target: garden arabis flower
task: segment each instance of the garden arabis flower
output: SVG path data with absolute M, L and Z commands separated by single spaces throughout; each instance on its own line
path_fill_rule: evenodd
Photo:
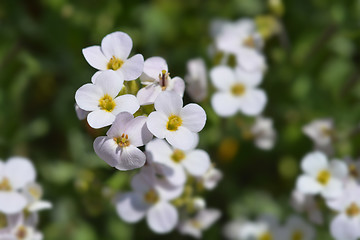
M 142 55 L 138 54 L 128 59 L 130 53 L 133 45 L 132 40 L 129 35 L 123 32 L 115 32 L 105 36 L 101 42 L 101 46 L 93 46 L 85 48 L 82 51 L 85 58 L 88 63 L 93 67 L 101 71 L 112 70 L 119 74 L 125 81 L 134 80 L 140 76 L 143 70 L 144 66 L 144 60 Z
M 43 239 L 43 235 L 35 229 L 36 222 L 31 219 L 25 219 L 25 217 L 23 213 L 16 213 L 18 214 L 8 215 L 6 221 L 7 221 L 7 225 L 4 229 L 0 229 L 0 239 L 5 240 L 41 240 Z
M 133 115 L 127 112 L 123 112 L 118 114 L 113 124 L 108 131 L 106 136 L 102 136 L 95 139 L 93 146 L 97 155 L 111 166 L 116 168 L 119 170 L 130 170 L 141 167 L 145 164 L 146 158 L 145 154 L 137 148 L 144 145 L 152 139 L 152 135 L 147 128 L 146 123 L 147 119 L 145 116 L 141 116 L 134 118 Z
M 212 190 L 217 186 L 219 181 L 223 178 L 223 174 L 220 170 L 216 168 L 212 165 L 210 165 L 208 169 L 205 173 L 204 175 L 197 179 L 199 180 L 204 188 L 208 190 Z
M 186 90 L 190 96 L 194 101 L 199 102 L 203 101 L 207 96 L 208 87 L 207 80 L 207 72 L 205 63 L 203 59 L 202 58 L 198 58 L 196 59 L 192 59 L 187 62 L 187 75 L 185 76 L 185 80 L 187 84 Z
M 316 149 L 320 151 L 325 152 L 330 155 L 333 151 L 332 143 L 333 141 L 335 131 L 334 130 L 334 125 L 333 120 L 328 118 L 329 119 L 317 119 L 304 126 L 302 130 L 303 130 L 304 134 L 308 136 L 314 143 Z
M 291 216 L 286 222 L 284 229 L 279 236 L 280 238 L 278 239 L 291 240 L 314 240 L 315 238 L 315 231 L 313 227 L 306 222 L 301 218 L 297 216 Z
M 154 106 L 156 111 L 151 113 L 148 118 L 147 124 L 149 129 L 152 134 L 161 139 L 165 138 L 173 147 L 183 150 L 187 150 L 191 148 L 196 138 L 193 134 L 202 130 L 206 121 L 206 113 L 198 104 L 189 104 L 183 107 L 183 102 L 181 97 L 173 91 L 165 91 L 160 93 L 155 101 Z
M 261 117 L 257 117 L 255 122 L 251 129 L 251 131 L 254 136 L 255 140 L 255 144 L 258 148 L 266 150 L 272 149 L 275 143 L 276 137 L 276 133 L 273 127 L 273 123 L 272 119 L 268 118 Z
M 76 102 L 81 109 L 88 111 L 87 120 L 89 124 L 92 128 L 100 128 L 111 125 L 115 119 L 116 115 L 122 112 L 129 112 L 132 114 L 138 110 L 140 106 L 135 96 L 129 94 L 118 96 L 119 93 L 123 86 L 123 79 L 113 71 L 108 71 L 98 74 L 94 83 L 89 83 L 84 85 L 77 90 L 75 97 Z
M 26 185 L 23 191 L 24 194 L 27 199 L 28 203 L 27 210 L 31 212 L 35 212 L 46 209 L 50 209 L 53 205 L 49 202 L 41 199 L 43 195 L 43 191 L 42 187 L 39 184 L 32 182 Z

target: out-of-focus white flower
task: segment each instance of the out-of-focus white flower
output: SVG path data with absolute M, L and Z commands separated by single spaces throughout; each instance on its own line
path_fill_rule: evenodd
M 193 201 L 193 205 L 195 210 L 201 210 L 205 209 L 206 205 L 206 203 L 204 199 L 200 197 L 196 197 L 191 201 Z
M 27 198 L 19 192 L 24 189 L 27 184 L 35 181 L 36 173 L 34 167 L 31 162 L 27 159 L 22 157 L 12 157 L 5 163 L 0 160 L 0 212 L 7 214 L 13 214 L 19 212 L 23 210 L 27 204 Z
M 301 163 L 301 167 L 304 172 L 297 180 L 297 190 L 305 194 L 320 194 L 326 198 L 333 198 L 338 196 L 342 194 L 343 186 L 343 182 L 346 178 L 348 174 L 348 170 L 346 165 L 343 161 L 337 160 L 333 160 L 329 162 L 326 156 L 321 152 L 314 152 L 306 155 L 303 159 Z
M 180 223 L 178 228 L 179 232 L 185 235 L 189 235 L 195 238 L 201 238 L 202 236 L 202 232 L 206 230 L 212 225 L 220 218 L 221 214 L 220 210 L 214 209 L 206 209 L 199 211 L 193 218 L 187 219 L 183 221 Z
M 75 111 L 77 116 L 79 120 L 83 120 L 87 118 L 87 116 L 89 113 L 89 112 L 82 109 L 75 103 Z
M 149 129 L 152 134 L 161 139 L 165 138 L 170 144 L 176 148 L 183 150 L 187 150 L 191 148 L 196 140 L 196 136 L 193 134 L 202 130 L 206 121 L 206 113 L 198 104 L 189 104 L 183 107 L 183 100 L 179 95 L 172 91 L 164 91 L 158 95 L 154 105 L 156 111 L 151 113 L 148 118 L 147 124 Z
M 221 171 L 213 166 L 214 165 L 210 165 L 210 166 L 204 175 L 202 176 L 198 179 L 207 190 L 212 190 L 217 186 L 218 182 L 222 179 L 223 175 Z
M 332 221 L 330 225 L 331 234 L 338 240 L 355 240 L 360 238 L 360 187 L 357 183 L 353 182 L 348 182 L 343 193 L 339 198 L 327 201 L 328 206 L 339 213 Z
M 95 83 L 89 83 L 84 85 L 78 89 L 75 95 L 75 99 L 79 107 L 84 110 L 90 112 L 87 117 L 87 121 L 91 127 L 96 129 L 111 125 L 115 119 L 116 115 L 125 111 L 133 114 L 140 108 L 139 104 L 135 96 L 128 94 L 117 97 L 123 86 L 123 79 L 118 76 L 114 71 L 106 71 L 97 76 Z
M 144 145 L 152 139 L 152 135 L 147 128 L 146 123 L 147 119 L 145 116 L 141 116 L 134 118 L 133 115 L 127 112 L 123 112 L 118 114 L 113 124 L 108 131 L 106 136 L 102 136 L 95 139 L 94 144 L 94 149 L 97 155 L 111 166 L 116 168 L 119 170 L 130 170 L 141 167 L 145 164 L 146 158 L 145 154 L 137 148 Z
M 273 127 L 273 123 L 272 119 L 268 118 L 261 117 L 257 117 L 254 125 L 252 126 L 251 131 L 254 136 L 255 140 L 255 144 L 258 148 L 266 150 L 272 149 L 275 143 L 276 139 L 276 133 L 274 128 Z
M 190 96 L 194 101 L 199 102 L 203 101 L 207 96 L 208 87 L 207 80 L 207 75 L 206 66 L 204 60 L 200 58 L 196 58 L 198 59 L 193 59 L 188 61 L 187 66 L 187 75 L 185 76 L 185 80 L 187 84 L 186 90 Z
M 360 159 L 358 159 L 354 160 L 350 158 L 346 158 L 344 159 L 348 167 L 349 174 L 349 178 L 352 180 L 357 181 L 355 182 L 360 182 Z
M 115 200 L 117 212 L 124 221 L 131 223 L 137 222 L 146 216 L 148 226 L 156 233 L 165 233 L 169 232 L 175 228 L 178 222 L 178 213 L 176 209 L 169 201 L 177 197 L 182 193 L 177 191 L 178 187 L 171 187 L 170 184 L 166 190 L 156 182 L 151 171 L 142 171 L 133 177 L 131 184 L 133 191 L 125 193 L 120 193 Z M 175 196 L 174 191 L 178 193 Z
M 279 239 L 290 240 L 311 240 L 315 239 L 315 231 L 313 227 L 307 223 L 301 218 L 297 216 L 291 216 L 287 221 L 284 227 L 283 231 L 280 231 Z
M 231 68 L 224 66 L 219 66 L 212 69 L 210 75 L 213 85 L 217 88 L 218 92 L 213 95 L 211 100 L 212 106 L 217 114 L 225 117 L 234 115 L 236 112 L 240 111 L 246 115 L 253 116 L 259 115 L 263 110 L 267 101 L 266 93 L 256 87 L 261 83 L 263 75 L 259 72 L 247 72 L 239 68 L 232 70 Z
M 317 224 L 322 224 L 324 221 L 322 212 L 321 212 L 319 207 L 315 200 L 313 195 L 308 195 L 301 192 L 297 190 L 292 191 L 291 200 L 291 204 L 294 209 L 298 212 L 300 213 L 305 212 L 307 215 L 309 220 L 314 223 Z
M 97 69 L 102 71 L 109 70 L 113 70 L 119 74 L 124 81 L 134 80 L 140 76 L 143 70 L 144 66 L 144 60 L 142 55 L 138 54 L 128 59 L 130 53 L 133 45 L 132 40 L 129 35 L 123 32 L 115 32 L 105 36 L 101 42 L 101 46 L 93 46 L 85 48 L 82 51 L 85 58 L 88 63 L 93 67 Z
M 42 234 L 35 229 L 35 225 L 34 223 L 29 221 L 25 221 L 25 217 L 24 217 L 23 213 L 16 213 L 18 214 L 8 215 L 6 220 L 7 224 L 7 225 L 4 229 L 0 229 L 0 239 L 5 240 L 42 240 L 43 238 Z
M 39 184 L 35 183 L 28 183 L 25 187 L 23 192 L 28 202 L 27 209 L 31 212 L 36 212 L 38 211 L 52 208 L 52 204 L 50 202 L 42 200 L 41 199 L 43 195 L 43 190 L 41 186 Z
M 208 154 L 204 150 L 196 149 L 190 149 L 186 151 L 171 147 L 165 140 L 159 139 L 155 139 L 146 145 L 146 150 L 149 154 L 149 160 L 154 164 L 158 174 L 159 174 L 166 178 L 172 184 L 177 186 L 185 183 L 186 179 L 186 175 L 185 170 L 193 176 L 200 177 L 206 172 L 210 165 L 210 159 Z
M 317 119 L 304 126 L 303 129 L 304 134 L 308 136 L 314 143 L 316 148 L 327 152 L 331 152 L 332 150 L 332 142 L 334 130 L 334 124 L 332 119 Z
M 168 71 L 168 66 L 164 58 L 158 57 L 151 57 L 146 60 L 144 65 L 144 69 L 142 74 L 140 77 L 141 83 L 146 86 L 138 91 L 137 95 L 140 105 L 146 105 L 153 104 L 158 95 L 163 91 L 170 91 L 172 90 L 182 97 L 184 93 L 185 87 L 184 81 L 179 77 L 170 78 L 170 74 Z

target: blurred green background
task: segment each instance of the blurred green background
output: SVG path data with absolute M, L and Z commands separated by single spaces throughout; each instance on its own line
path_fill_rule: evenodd
M 167 60 L 172 76 L 184 77 L 187 59 L 204 56 L 210 69 L 212 60 L 208 58 L 208 48 L 212 41 L 209 32 L 210 21 L 217 18 L 236 20 L 243 17 L 256 17 L 263 14 L 271 14 L 266 0 L 207 0 L 107 1 L 33 0 L 2 0 L 0 6 L 0 158 L 5 159 L 13 155 L 21 155 L 30 157 L 38 169 L 38 180 L 45 188 L 45 198 L 54 203 L 54 209 L 41 213 L 41 223 L 39 227 L 45 234 L 45 239 L 57 240 L 130 239 L 181 239 L 186 238 L 175 232 L 170 235 L 160 236 L 151 232 L 144 221 L 138 224 L 126 224 L 118 218 L 110 198 L 114 191 L 129 189 L 129 180 L 137 171 L 120 172 L 111 168 L 95 155 L 92 148 L 92 140 L 104 131 L 93 131 L 77 118 L 74 109 L 74 93 L 82 84 L 89 82 L 94 71 L 82 57 L 81 48 L 99 44 L 105 35 L 114 31 L 124 31 L 132 37 L 134 43 L 133 54 L 140 53 L 146 58 L 153 56 L 162 56 Z M 253 119 L 239 115 L 225 120 L 218 118 L 211 109 L 208 98 L 202 105 L 208 113 L 208 124 L 201 134 L 200 148 L 208 150 L 217 166 L 224 172 L 224 178 L 216 190 L 206 194 L 207 206 L 221 209 L 223 213 L 221 220 L 205 234 L 205 239 L 222 239 L 222 225 L 240 214 L 255 215 L 261 212 L 271 212 L 283 218 L 293 212 L 288 204 L 290 194 L 299 171 L 298 164 L 302 156 L 312 150 L 312 143 L 300 132 L 303 125 L 318 117 L 333 117 L 336 125 L 336 157 L 359 156 L 360 80 L 359 62 L 360 22 L 360 1 L 327 0 L 297 1 L 283 1 L 285 12 L 280 21 L 285 29 L 266 43 L 265 52 L 269 67 L 262 85 L 268 95 L 269 100 L 264 116 L 273 117 L 278 134 L 277 146 L 269 152 L 256 149 L 252 142 L 243 138 Z M 329 239 L 326 223 L 320 230 L 322 235 L 316 239 Z

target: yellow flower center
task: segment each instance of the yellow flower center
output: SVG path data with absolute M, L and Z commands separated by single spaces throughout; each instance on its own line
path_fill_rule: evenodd
M 350 175 L 356 178 L 359 177 L 359 174 L 355 165 L 354 164 L 350 164 L 352 165 L 349 165 L 349 171 Z
M 117 70 L 122 67 L 122 66 L 124 63 L 124 61 L 120 59 L 115 57 L 114 55 L 109 61 L 107 65 L 107 69 L 116 70 Z
M 167 123 L 167 129 L 171 131 L 176 131 L 182 124 L 182 119 L 178 116 L 174 115 L 170 115 Z
M 164 90 L 167 88 L 168 84 L 168 80 L 170 73 L 166 72 L 166 70 L 162 70 L 162 72 L 163 73 L 159 74 L 159 83 L 163 91 Z
M 360 208 L 357 204 L 353 202 L 354 203 L 351 203 L 349 207 L 346 210 L 346 214 L 350 217 L 354 217 L 360 215 Z
M 152 189 L 148 191 L 144 196 L 145 203 L 146 202 L 150 204 L 155 204 L 157 201 L 158 203 L 159 197 L 157 193 L 154 189 Z
M 5 177 L 0 183 L 0 191 L 10 191 L 12 190 L 9 180 Z
M 130 145 L 130 141 L 128 139 L 128 135 L 126 134 L 125 136 L 124 132 L 121 136 L 122 137 L 118 137 L 114 138 L 114 141 L 121 147 L 128 147 Z
M 27 230 L 25 226 L 21 226 L 17 229 L 16 233 L 16 237 L 20 240 L 25 239 L 27 236 Z
M 35 186 L 30 186 L 28 189 L 29 194 L 35 199 L 40 199 L 42 195 L 42 193 L 40 189 L 41 188 L 39 188 Z
M 243 42 L 243 45 L 250 48 L 255 48 L 256 46 L 254 38 L 251 36 L 247 37 Z
M 302 240 L 304 237 L 304 235 L 302 231 L 298 230 L 297 230 L 295 231 L 294 231 L 291 237 L 291 240 Z
M 108 112 L 112 112 L 114 109 L 116 105 L 116 104 L 112 97 L 107 94 L 105 94 L 99 101 L 99 107 L 103 110 L 107 111 Z
M 330 179 L 331 175 L 329 171 L 327 170 L 324 170 L 320 171 L 317 177 L 317 181 L 323 185 L 326 185 Z
M 272 234 L 270 232 L 267 232 L 263 233 L 263 234 L 259 236 L 258 240 L 273 240 Z
M 176 149 L 171 156 L 171 158 L 174 162 L 179 163 L 185 158 L 185 154 L 182 150 Z
M 0 230 L 6 227 L 7 227 L 7 219 L 5 214 L 0 213 Z
M 245 92 L 246 89 L 244 84 L 238 83 L 234 84 L 231 88 L 231 93 L 236 96 L 242 96 Z

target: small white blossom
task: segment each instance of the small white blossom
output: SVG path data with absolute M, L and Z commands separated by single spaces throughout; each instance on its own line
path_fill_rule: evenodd
M 118 96 L 119 93 L 123 86 L 123 78 L 122 78 L 112 70 L 103 72 L 97 76 L 93 83 L 89 83 L 84 85 L 78 89 L 75 95 L 75 99 L 79 107 L 84 110 L 90 112 L 87 116 L 87 121 L 92 128 L 100 128 L 111 125 L 115 119 L 116 115 L 125 111 L 133 114 L 140 108 L 139 104 L 135 96 L 129 94 Z
M 290 240 L 314 240 L 315 238 L 315 231 L 313 227 L 307 223 L 301 218 L 297 216 L 291 216 L 287 221 L 284 227 L 284 229 L 280 234 L 282 235 L 279 235 L 279 239 Z
M 137 94 L 140 105 L 146 105 L 153 104 L 158 95 L 163 91 L 170 91 L 172 90 L 182 97 L 184 93 L 185 87 L 184 81 L 179 77 L 170 78 L 170 74 L 168 71 L 168 66 L 164 58 L 158 57 L 151 57 L 145 61 L 143 73 L 140 77 L 141 83 L 146 87 L 141 88 Z
M 43 235 L 35 229 L 35 222 L 26 220 L 23 213 L 16 213 L 18 214 L 8 215 L 6 220 L 7 224 L 7 225 L 4 229 L 0 229 L 0 239 L 5 240 L 41 240 L 43 239 Z
M 194 101 L 199 102 L 203 101 L 207 96 L 208 89 L 207 76 L 207 72 L 205 63 L 203 59 L 199 58 L 195 59 L 193 59 L 188 61 L 187 66 L 187 75 L 185 76 L 185 80 L 187 84 L 186 90 L 190 96 Z
M 276 133 L 274 128 L 273 127 L 273 123 L 272 119 L 268 118 L 261 117 L 257 117 L 256 120 L 255 124 L 252 126 L 251 131 L 254 136 L 255 140 L 255 144 L 258 148 L 266 150 L 272 149 L 275 143 L 276 139 Z
M 112 70 L 116 71 L 125 81 L 134 80 L 140 76 L 143 70 L 144 66 L 144 60 L 142 55 L 138 54 L 128 59 L 130 53 L 133 45 L 132 40 L 129 35 L 123 32 L 114 32 L 104 37 L 101 43 L 101 46 L 93 46 L 85 48 L 82 51 L 85 58 L 88 63 L 93 67 L 101 71 Z
M 316 224 L 321 224 L 324 222 L 324 218 L 319 206 L 315 200 L 314 196 L 305 194 L 297 190 L 292 191 L 291 200 L 291 205 L 296 211 L 300 213 L 305 212 L 307 215 L 308 219 L 312 222 Z
M 145 164 L 146 158 L 145 154 L 137 148 L 144 145 L 152 139 L 152 135 L 147 128 L 146 123 L 147 119 L 145 116 L 141 116 L 134 118 L 133 115 L 127 112 L 123 112 L 118 114 L 113 124 L 108 131 L 106 136 L 102 136 L 95 139 L 94 144 L 94 149 L 97 155 L 111 166 L 116 168 L 119 170 L 130 170 L 141 167 Z
M 348 174 L 348 170 L 346 165 L 343 161 L 337 160 L 333 160 L 328 163 L 327 157 L 321 152 L 314 152 L 306 155 L 303 159 L 301 163 L 301 167 L 304 172 L 297 180 L 297 190 L 305 194 L 320 194 L 326 198 L 333 198 L 338 196 L 342 193 L 343 187 L 343 182 L 346 178 Z
M 349 179 L 358 182 L 360 182 L 360 159 L 352 160 L 354 159 L 349 158 L 345 158 L 345 161 L 348 167 L 349 175 Z
M 219 66 L 212 69 L 210 74 L 212 82 L 218 91 L 213 95 L 211 100 L 212 106 L 217 114 L 224 117 L 233 115 L 237 112 L 240 111 L 246 115 L 253 116 L 259 115 L 263 110 L 267 101 L 266 93 L 256 87 L 262 82 L 262 73 L 256 72 L 247 72 L 238 68 L 234 70 L 225 66 Z
M 206 113 L 198 104 L 189 104 L 183 107 L 183 102 L 181 97 L 173 91 L 165 91 L 160 93 L 155 102 L 154 106 L 156 110 L 149 115 L 147 123 L 149 129 L 152 134 L 161 139 L 165 138 L 173 147 L 183 150 L 189 150 L 194 144 L 196 137 L 194 134 L 202 130 L 206 121 Z
M 329 153 L 333 152 L 332 151 L 332 142 L 334 130 L 334 124 L 332 119 L 317 119 L 304 126 L 303 129 L 304 134 L 308 136 L 314 143 L 316 149 Z
M 41 199 L 43 195 L 43 190 L 41 186 L 39 184 L 35 183 L 28 183 L 25 187 L 23 192 L 28 202 L 27 210 L 31 212 L 36 212 L 38 211 L 52 208 L 52 204 L 49 202 Z
M 223 174 L 220 170 L 216 168 L 212 165 L 210 165 L 210 166 L 204 175 L 202 176 L 198 179 L 207 190 L 212 190 L 217 186 L 219 181 L 223 178 Z

